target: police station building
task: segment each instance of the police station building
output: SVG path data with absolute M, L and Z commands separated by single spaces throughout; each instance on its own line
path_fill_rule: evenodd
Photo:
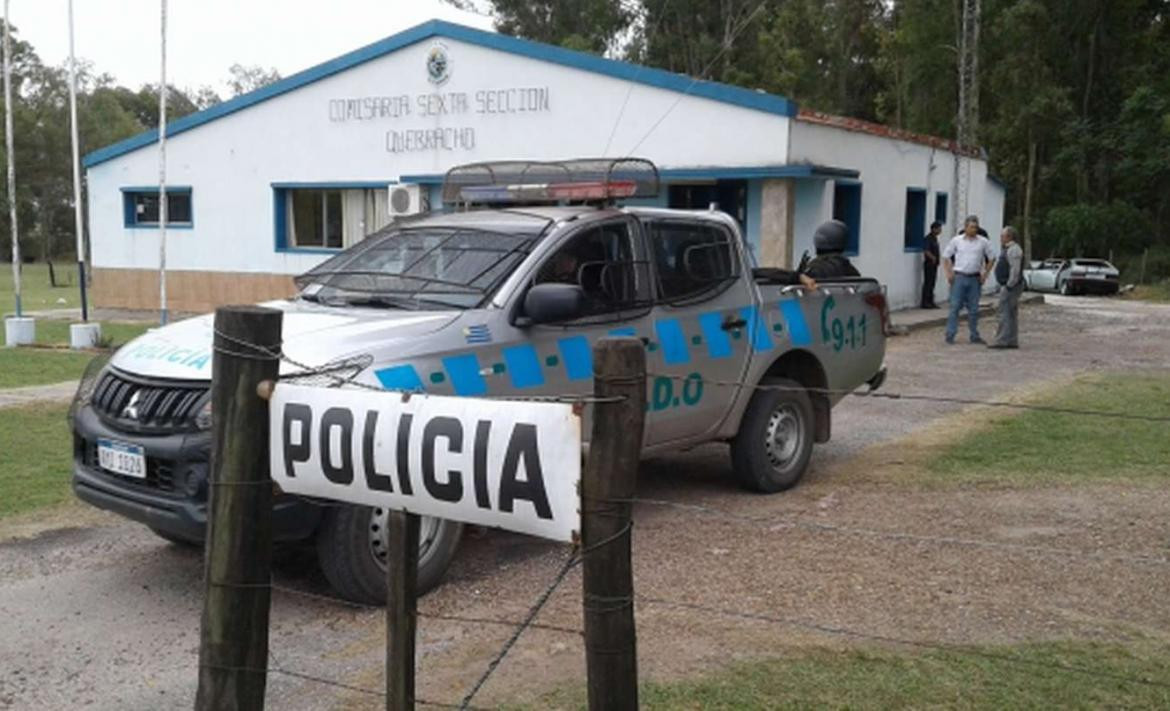
M 439 190 L 444 172 L 456 165 L 490 160 L 636 156 L 652 160 L 660 170 L 663 188 L 657 198 L 638 203 L 684 208 L 707 208 L 713 203 L 736 218 L 759 265 L 792 267 L 811 246 L 816 224 L 835 216 L 851 228 L 851 254 L 860 271 L 883 281 L 894 308 L 916 304 L 921 275 L 921 240 L 933 219 L 945 223 L 944 234 L 955 234 L 962 212 L 976 213 L 992 237 L 1002 226 L 1004 188 L 988 173 L 985 155 L 946 140 L 803 110 L 784 97 L 687 77 L 433 20 L 170 124 L 167 130 L 167 285 L 170 310 L 199 312 L 221 304 L 255 302 L 293 294 L 292 278 L 400 216 L 444 208 Z M 152 130 L 85 156 L 95 304 L 103 308 L 158 309 L 159 224 L 157 132 Z

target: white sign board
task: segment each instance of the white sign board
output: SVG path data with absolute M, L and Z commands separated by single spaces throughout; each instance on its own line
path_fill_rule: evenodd
M 561 541 L 571 541 L 580 529 L 581 421 L 568 404 L 490 400 L 300 386 L 278 383 L 270 400 L 270 457 L 272 478 L 285 492 L 490 526 Z

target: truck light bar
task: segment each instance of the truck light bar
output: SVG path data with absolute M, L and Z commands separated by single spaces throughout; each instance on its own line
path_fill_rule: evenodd
M 606 202 L 617 199 L 636 197 L 654 197 L 658 194 L 659 181 L 657 168 L 649 160 L 632 158 L 615 159 L 581 159 L 555 162 L 513 161 L 470 164 L 453 168 L 446 175 L 443 186 L 443 200 L 450 203 L 467 204 L 499 204 L 577 202 Z

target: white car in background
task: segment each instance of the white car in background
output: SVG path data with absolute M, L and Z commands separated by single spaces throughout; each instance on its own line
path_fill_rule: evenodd
M 1026 288 L 1033 291 L 1058 292 L 1063 295 L 1072 295 L 1088 293 L 1099 294 L 1116 294 L 1119 290 L 1119 270 L 1106 260 L 1087 258 L 1065 259 L 1055 258 L 1033 263 L 1023 272 Z

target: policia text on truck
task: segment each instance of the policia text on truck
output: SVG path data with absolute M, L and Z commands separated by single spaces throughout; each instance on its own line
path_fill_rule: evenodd
M 658 188 L 657 170 L 646 161 L 605 159 L 544 164 L 527 162 L 476 164 L 449 171 L 443 198 L 456 209 L 396 222 L 297 278 L 298 297 L 266 305 L 284 310 L 283 350 L 293 361 L 311 364 L 353 362 L 353 381 L 390 390 L 485 398 L 592 392 L 591 344 L 612 333 L 643 339 L 650 372 L 644 453 L 674 451 L 712 440 L 729 443 L 734 475 L 749 490 L 773 493 L 795 485 L 807 467 L 814 443 L 830 439 L 831 409 L 847 392 L 866 384 L 881 385 L 888 311 L 881 287 L 874 279 L 816 276 L 816 289 L 754 275 L 737 222 L 722 212 L 614 206 L 616 200 L 654 195 Z M 152 331 L 118 351 L 106 366 L 83 382 L 73 409 L 75 491 L 84 501 L 142 522 L 167 539 L 198 542 L 205 534 L 208 488 L 210 363 L 212 319 L 206 315 Z M 331 457 L 335 478 L 366 477 L 376 486 L 427 489 L 432 495 L 470 497 L 491 507 L 540 505 L 540 489 L 558 475 L 548 466 L 534 472 L 524 429 L 382 420 L 376 411 L 352 417 L 293 411 L 286 425 L 296 430 L 285 461 L 294 474 L 306 447 L 328 447 L 320 428 L 353 438 L 352 455 Z M 278 497 L 273 506 L 277 541 L 315 541 L 323 571 L 339 595 L 376 604 L 385 599 L 386 510 L 354 506 L 319 506 L 298 497 Z M 431 455 L 471 457 L 455 478 L 445 471 L 412 479 L 388 463 L 376 468 L 359 451 L 372 427 L 421 431 L 419 460 L 424 466 Z M 425 516 L 420 537 L 419 588 L 437 586 L 459 543 L 461 524 Z M 509 477 L 507 460 L 499 488 L 480 486 L 472 455 L 484 438 L 507 438 L 519 474 Z M 297 368 L 284 364 L 281 376 L 295 378 Z M 747 387 L 717 387 L 711 381 L 744 383 Z

